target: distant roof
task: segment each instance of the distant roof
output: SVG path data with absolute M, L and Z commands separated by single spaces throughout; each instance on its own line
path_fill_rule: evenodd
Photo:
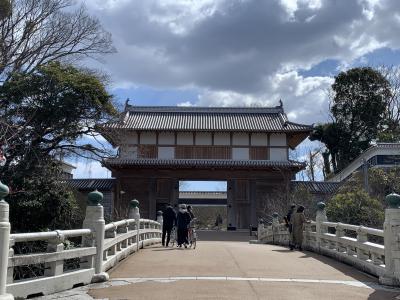
M 125 111 L 123 112 L 119 121 L 108 123 L 102 126 L 106 128 L 143 130 L 184 131 L 192 130 L 197 131 L 244 131 L 253 132 L 257 131 L 266 132 L 311 131 L 313 126 L 294 123 L 289 121 L 281 106 L 271 108 L 261 107 L 191 107 L 165 106 L 134 106 L 128 105 Z
M 142 168 L 148 167 L 167 168 L 171 167 L 178 168 L 211 168 L 209 167 L 218 168 L 258 168 L 262 169 L 269 168 L 288 168 L 300 170 L 304 168 L 306 164 L 295 161 L 282 161 L 260 160 L 236 160 L 220 159 L 216 160 L 212 159 L 144 159 L 129 159 L 112 158 L 104 160 L 104 164 L 107 166 L 138 166 Z
M 66 183 L 71 187 L 77 190 L 84 190 L 91 191 L 96 189 L 100 191 L 108 191 L 112 190 L 115 184 L 115 179 L 109 178 L 107 179 L 72 179 L 66 180 Z
M 310 193 L 327 194 L 333 194 L 337 191 L 341 184 L 337 182 L 328 182 L 308 181 L 292 181 L 291 183 L 292 187 L 296 188 L 301 187 L 307 189 Z
M 183 191 L 179 192 L 179 198 L 188 199 L 226 199 L 227 197 L 227 192 L 215 191 Z

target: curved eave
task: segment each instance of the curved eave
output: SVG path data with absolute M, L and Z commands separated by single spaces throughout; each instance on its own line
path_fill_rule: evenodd
M 287 133 L 288 146 L 293 150 L 303 141 L 309 136 L 312 130 L 306 130 L 308 131 L 293 132 Z
M 185 159 L 173 159 L 169 160 L 153 159 L 108 159 L 103 161 L 103 165 L 111 169 L 116 168 L 138 168 L 177 169 L 196 168 L 219 169 L 249 169 L 272 170 L 278 170 L 287 169 L 295 171 L 299 171 L 305 168 L 305 164 L 297 161 L 281 161 L 259 160 L 250 161 L 246 160 L 207 160 Z

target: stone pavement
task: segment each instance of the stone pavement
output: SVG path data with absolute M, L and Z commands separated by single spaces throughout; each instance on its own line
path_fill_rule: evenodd
M 249 244 L 247 233 L 210 233 L 200 232 L 200 241 L 196 250 L 187 249 L 167 248 L 156 246 L 146 249 L 124 260 L 111 274 L 111 282 L 83 287 L 53 296 L 43 297 L 43 299 L 154 299 L 313 299 L 349 299 L 353 300 L 364 299 L 400 299 L 400 289 L 386 288 L 377 284 L 377 279 L 360 272 L 353 268 L 328 258 L 309 252 L 293 252 L 280 246 Z

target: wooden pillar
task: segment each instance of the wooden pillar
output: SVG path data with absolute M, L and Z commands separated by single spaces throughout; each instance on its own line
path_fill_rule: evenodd
M 250 219 L 249 217 L 250 225 L 253 227 L 251 228 L 256 228 L 258 225 L 258 223 L 256 211 L 257 207 L 256 190 L 256 180 L 252 179 L 254 180 L 250 180 L 250 188 L 249 192 L 250 198 Z
M 232 179 L 227 181 L 227 229 L 230 230 L 236 230 L 237 225 L 236 222 L 236 213 L 235 192 L 235 180 Z
M 170 203 L 173 207 L 178 204 L 179 192 L 179 180 L 175 178 L 172 178 L 171 190 Z
M 149 213 L 148 218 L 152 220 L 155 220 L 156 218 L 156 198 L 157 180 L 154 178 L 149 178 L 148 187 L 148 201 Z

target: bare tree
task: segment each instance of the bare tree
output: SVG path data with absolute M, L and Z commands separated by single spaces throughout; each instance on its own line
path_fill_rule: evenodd
M 324 167 L 324 163 L 322 157 L 323 146 L 320 142 L 319 145 L 315 146 L 306 144 L 307 145 L 302 145 L 298 147 L 294 150 L 290 152 L 290 158 L 294 160 L 301 161 L 306 163 L 306 168 L 299 173 L 300 180 L 314 181 L 318 180 L 322 177 L 323 180 L 325 177 Z
M 86 9 L 83 5 L 75 9 L 74 0 L 0 0 L 0 82 L 7 81 L 13 72 L 32 72 L 38 66 L 53 61 L 80 59 L 86 57 L 98 58 L 98 55 L 115 52 L 111 39 L 111 34 L 105 31 L 98 20 L 88 14 Z
M 386 132 L 390 135 L 398 135 L 400 130 L 400 67 L 396 66 L 381 66 L 378 70 L 380 71 L 390 84 L 391 88 L 391 97 L 387 99 L 386 116 L 386 128 L 384 128 L 384 132 Z M 393 137 L 388 136 L 389 140 L 394 139 L 393 141 L 398 141 L 399 137 L 391 136 Z

